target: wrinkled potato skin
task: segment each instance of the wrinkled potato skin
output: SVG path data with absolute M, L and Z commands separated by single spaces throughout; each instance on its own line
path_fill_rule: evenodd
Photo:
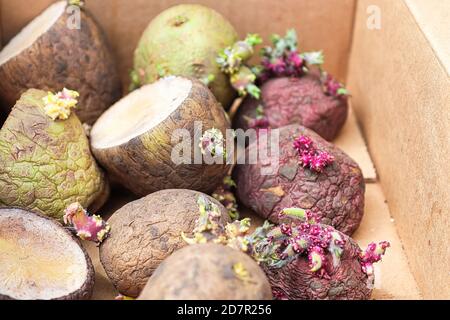
M 78 202 L 86 208 L 95 202 L 96 209 L 102 206 L 106 199 L 109 189 L 104 173 L 98 166 L 90 151 L 89 144 L 82 125 L 74 113 L 68 119 L 54 121 L 45 114 L 42 98 L 46 96 L 46 91 L 31 89 L 24 93 L 14 107 L 0 131 L 0 206 L 18 206 L 42 213 L 61 220 L 66 207 L 73 202 Z
M 187 129 L 191 138 L 191 159 L 194 160 L 194 148 L 198 148 L 199 141 L 194 141 L 194 121 L 201 121 L 203 132 L 212 128 L 219 129 L 226 138 L 226 129 L 230 129 L 230 124 L 226 114 L 211 92 L 201 82 L 191 78 L 192 84 L 192 89 L 190 94 L 186 99 L 169 117 L 147 132 L 119 146 L 98 149 L 91 144 L 94 155 L 104 168 L 120 183 L 135 194 L 141 197 L 160 190 L 175 188 L 195 190 L 209 194 L 215 190 L 229 170 L 230 165 L 225 164 L 175 164 L 171 158 L 172 149 L 181 141 L 177 140 L 172 142 L 172 135 L 175 129 Z
M 60 91 L 65 87 L 80 92 L 78 107 L 75 112 L 83 123 L 93 124 L 98 117 L 121 96 L 121 85 L 115 62 L 102 31 L 91 15 L 82 9 L 80 29 L 71 30 L 67 27 L 72 14 L 64 13 L 48 31 L 36 40 L 34 44 L 6 63 L 0 66 L 0 96 L 4 111 L 9 112 L 22 93 L 29 88 L 35 88 L 47 91 Z
M 194 4 L 183 4 L 174 6 L 162 12 L 152 20 L 144 32 L 134 54 L 134 69 L 139 76 L 141 84 L 152 83 L 161 77 L 160 70 L 165 75 L 177 75 L 204 79 L 211 75 L 215 77 L 209 86 L 217 99 L 225 109 L 230 107 L 237 93 L 231 86 L 228 77 L 221 71 L 216 59 L 219 51 L 233 44 L 238 38 L 237 33 L 231 24 L 219 13 L 202 5 Z
M 70 231 L 65 228 L 58 222 L 44 215 L 37 213 L 25 210 L 21 208 L 11 207 L 5 208 L 0 208 L 0 216 L 2 212 L 6 212 L 9 210 L 20 210 L 28 213 L 28 214 L 37 216 L 37 218 L 41 218 L 46 220 L 50 223 L 56 224 L 62 228 L 67 235 L 75 242 L 79 245 L 83 252 L 86 260 L 87 266 L 87 275 L 86 279 L 81 288 L 65 296 L 54 299 L 52 300 L 90 300 L 92 296 L 94 288 L 95 282 L 95 271 L 91 260 L 86 250 L 82 245 L 79 239 L 73 235 Z M 9 296 L 0 294 L 0 300 L 16 300 Z
M 256 117 L 256 109 L 261 103 L 264 107 L 264 113 L 269 123 L 269 128 L 277 128 L 293 124 L 299 124 L 313 130 L 325 139 L 329 141 L 333 140 L 338 134 L 346 121 L 348 112 L 348 104 L 347 99 L 341 99 L 326 95 L 323 91 L 319 76 L 315 74 L 311 74 L 298 78 L 290 78 L 286 77 L 270 79 L 261 86 L 262 96 L 261 100 L 257 100 L 247 97 L 239 108 L 234 120 L 233 128 L 237 128 L 248 129 L 248 118 L 253 119 Z
M 280 128 L 280 155 L 279 164 L 275 175 L 261 175 L 262 164 L 260 160 L 257 164 L 250 164 L 238 165 L 233 173 L 237 186 L 237 195 L 241 202 L 264 218 L 276 223 L 278 222 L 278 214 L 283 208 L 296 207 L 311 210 L 319 214 L 322 219 L 322 223 L 331 225 L 341 232 L 350 235 L 357 229 L 363 217 L 365 184 L 360 168 L 348 155 L 310 130 L 298 125 L 292 125 Z M 302 135 L 309 136 L 314 142 L 316 148 L 328 152 L 335 157 L 334 163 L 326 167 L 324 171 L 319 174 L 301 166 L 298 153 L 293 146 L 294 139 Z M 258 154 L 267 154 L 267 146 L 259 147 L 255 141 L 246 149 L 246 153 L 253 152 L 258 148 Z
M 367 275 L 362 271 L 358 258 L 360 251 L 359 246 L 349 237 L 340 233 L 342 239 L 346 241 L 340 265 L 334 268 L 331 255 L 327 255 L 327 271 L 331 278 L 327 279 L 316 274 L 310 271 L 309 263 L 306 257 L 301 257 L 289 263 L 281 268 L 275 268 L 262 264 L 262 267 L 267 275 L 274 291 L 280 292 L 286 298 L 290 300 L 322 300 L 326 299 L 335 300 L 365 300 L 370 298 L 372 291 L 367 284 L 372 285 L 369 280 Z
M 148 282 L 138 300 L 269 300 L 273 298 L 269 282 L 258 264 L 245 254 L 229 247 L 217 244 L 192 245 L 177 251 L 163 262 L 158 268 Z M 244 281 L 236 276 L 232 267 L 237 263 L 242 263 L 249 274 L 249 281 Z
M 185 232 L 189 236 L 195 227 L 196 221 L 199 216 L 199 208 L 197 202 L 198 197 L 201 193 L 189 190 L 173 190 L 160 191 L 126 205 L 114 213 L 108 221 L 111 227 L 110 236 L 100 245 L 100 259 L 109 278 L 120 293 L 132 297 L 137 297 L 154 271 L 164 259 L 178 249 L 187 245 L 181 237 L 181 232 Z M 222 223 L 229 222 L 229 217 L 225 208 L 213 198 L 209 197 L 220 209 L 222 213 Z

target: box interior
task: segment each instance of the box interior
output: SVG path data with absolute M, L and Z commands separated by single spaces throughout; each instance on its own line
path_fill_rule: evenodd
M 261 34 L 267 40 L 270 33 L 284 33 L 287 28 L 295 28 L 299 35 L 301 51 L 323 49 L 326 58 L 325 69 L 349 84 L 354 111 L 336 143 L 352 156 L 362 167 L 367 184 L 365 217 L 361 226 L 354 236 L 362 246 L 373 240 L 390 240 L 393 246 L 376 270 L 375 299 L 395 298 L 400 299 L 450 297 L 450 288 L 442 285 L 447 282 L 450 259 L 448 230 L 449 226 L 450 196 L 448 190 L 450 167 L 444 160 L 450 158 L 449 83 L 450 55 L 448 37 L 449 30 L 445 19 L 450 11 L 450 3 L 442 1 L 408 0 L 359 0 L 286 0 L 270 1 L 250 0 L 237 2 L 232 0 L 216 1 L 212 0 L 192 1 L 167 0 L 163 1 L 133 0 L 86 0 L 86 7 L 96 18 L 105 31 L 117 60 L 124 84 L 128 83 L 134 48 L 149 21 L 164 9 L 178 3 L 200 3 L 216 9 L 231 21 L 242 37 L 249 32 Z M 54 1 L 50 0 L 0 0 L 0 28 L 4 45 L 28 22 Z M 105 276 L 98 259 L 97 250 L 87 243 L 98 272 L 95 298 L 111 298 L 116 294 Z M 370 13 L 368 8 L 375 4 L 381 11 L 381 30 L 371 30 L 366 26 Z M 104 212 L 109 214 L 133 197 L 122 193 L 121 197 L 116 195 Z M 375 161 L 376 173 L 370 157 Z

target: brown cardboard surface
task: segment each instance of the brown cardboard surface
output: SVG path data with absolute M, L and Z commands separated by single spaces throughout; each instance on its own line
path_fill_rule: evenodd
M 28 1 L 24 0 L 22 1 L 0 0 L 0 6 L 2 9 L 0 13 L 1 28 L 3 31 L 3 46 L 7 42 L 16 34 L 29 22 L 47 7 L 52 3 L 56 1 L 50 0 Z
M 372 241 L 377 241 L 386 240 L 390 241 L 391 245 L 381 263 L 375 264 L 375 284 L 372 299 L 420 299 L 421 295 L 416 282 L 412 274 L 399 236 L 396 230 L 397 222 L 391 218 L 386 201 L 379 183 L 366 184 L 366 193 L 365 214 L 360 226 L 353 236 L 353 237 L 363 249 Z
M 353 96 L 353 105 L 366 137 L 385 194 L 405 249 L 412 271 L 425 298 L 450 298 L 449 278 L 450 270 L 450 214 L 450 161 L 450 77 L 436 53 L 440 48 L 431 44 L 427 35 L 433 27 L 427 32 L 423 32 L 414 16 L 404 1 L 377 0 L 360 0 L 358 4 L 349 74 L 349 86 Z M 381 30 L 370 30 L 366 27 L 367 7 L 375 3 L 381 10 Z M 432 8 L 432 0 L 427 14 L 421 15 L 432 26 L 434 18 L 443 15 L 437 11 L 450 12 L 450 3 Z
M 350 107 L 348 119 L 338 136 L 333 142 L 333 143 L 340 148 L 359 164 L 366 182 L 375 182 L 377 178 L 376 172 L 359 127 L 353 109 Z
M 417 299 L 421 298 L 417 285 L 410 271 L 402 245 L 395 228 L 395 223 L 392 221 L 379 184 L 367 184 L 366 197 L 365 214 L 361 226 L 354 235 L 354 237 L 363 249 L 370 241 L 389 240 L 391 245 L 381 263 L 375 265 L 375 284 L 372 299 Z M 93 299 L 104 300 L 109 300 L 117 296 L 117 292 L 109 281 L 99 260 L 98 253 L 98 249 L 94 244 L 85 242 L 85 245 L 93 262 L 96 273 L 96 283 L 94 291 Z M 125 192 L 121 191 L 114 194 L 112 201 L 114 204 L 104 210 L 107 217 L 128 201 L 130 201 L 134 198 Z M 251 217 L 253 229 L 262 224 L 263 220 L 248 209 L 241 208 L 242 217 Z
M 417 24 L 425 35 L 427 39 L 441 63 L 450 75 L 450 2 L 439 0 L 404 0 L 413 15 Z
M 289 28 L 294 28 L 298 31 L 301 48 L 305 50 L 314 50 L 323 49 L 326 56 L 326 63 L 325 68 L 340 79 L 344 80 L 347 67 L 348 53 L 350 47 L 355 0 L 282 0 L 272 1 L 250 0 L 243 1 L 231 0 L 163 0 L 129 0 L 125 1 L 115 0 L 85 0 L 86 6 L 93 14 L 104 28 L 119 62 L 119 67 L 124 80 L 128 81 L 128 73 L 132 65 L 133 52 L 142 33 L 152 18 L 165 9 L 175 4 L 182 3 L 199 3 L 212 7 L 229 19 L 243 37 L 249 32 L 259 33 L 268 39 L 268 35 L 274 32 L 283 33 Z M 54 1 L 50 0 L 0 0 L 4 8 L 3 13 L 4 41 L 8 41 L 28 22 Z

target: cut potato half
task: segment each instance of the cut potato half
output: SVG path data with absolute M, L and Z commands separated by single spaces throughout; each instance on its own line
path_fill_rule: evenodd
M 231 127 L 225 112 L 212 93 L 204 84 L 195 79 L 176 76 L 164 77 L 153 84 L 147 85 L 131 93 L 108 109 L 96 122 L 91 131 L 91 148 L 96 158 L 115 180 L 121 183 L 137 195 L 142 196 L 164 189 L 189 189 L 210 194 L 221 182 L 230 167 L 225 161 L 218 161 L 209 165 L 202 161 L 199 163 L 194 161 L 194 153 L 199 144 L 202 133 L 213 128 L 219 130 L 226 138 L 226 130 Z M 181 150 L 190 162 L 179 163 L 173 160 L 173 150 Z M 183 129 L 185 140 L 179 139 L 179 129 Z
M 132 139 L 141 135 L 152 129 L 163 121 L 185 101 L 192 89 L 192 82 L 186 78 L 176 77 L 169 77 L 152 85 L 148 85 L 134 91 L 111 107 L 100 117 L 91 131 L 92 146 L 96 148 L 108 148 L 117 146 L 128 142 Z
M 0 54 L 0 65 L 1 65 L 16 56 L 29 47 L 43 34 L 47 32 L 64 13 L 67 6 L 66 1 L 60 1 L 50 6 L 40 15 L 31 22 L 15 36 L 3 50 Z
M 79 14 L 72 10 L 68 10 L 68 1 L 58 1 L 49 7 L 21 30 L 3 49 L 0 53 L 0 105 L 5 113 L 9 112 L 22 93 L 28 89 L 33 88 L 55 92 L 61 91 L 64 87 L 80 92 L 78 107 L 75 112 L 82 122 L 93 124 L 102 113 L 121 96 L 121 85 L 114 59 L 102 30 L 89 13 L 80 7 Z
M 1 208 L 0 213 L 0 299 L 33 300 L 72 299 L 87 299 L 91 297 L 94 281 L 94 273 L 91 261 L 75 237 L 58 223 L 46 217 L 18 208 Z

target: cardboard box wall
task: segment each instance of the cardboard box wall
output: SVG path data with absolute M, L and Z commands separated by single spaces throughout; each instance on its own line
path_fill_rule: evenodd
M 440 66 L 436 53 L 440 49 L 431 46 L 411 10 L 411 1 L 396 0 L 376 1 L 332 0 L 285 0 L 271 1 L 245 0 L 203 1 L 87 0 L 87 5 L 106 32 L 117 58 L 124 81 L 128 81 L 128 72 L 131 67 L 133 50 L 144 28 L 157 13 L 176 3 L 193 2 L 205 4 L 222 13 L 234 24 L 242 37 L 248 32 L 257 32 L 266 37 L 273 32 L 283 33 L 288 28 L 295 28 L 300 36 L 300 44 L 303 50 L 323 49 L 326 56 L 326 69 L 342 80 L 346 79 L 348 62 L 350 61 L 348 79 L 359 121 L 362 126 L 381 178 L 381 182 L 406 250 L 415 277 L 426 298 L 450 298 L 448 283 L 449 250 L 448 221 L 449 203 L 448 184 L 450 171 L 444 160 L 449 159 L 448 76 Z M 22 27 L 53 1 L 49 0 L 0 0 L 0 27 L 3 31 L 3 44 L 10 40 Z M 380 5 L 382 16 L 382 29 L 370 33 L 366 26 L 367 7 L 373 4 Z M 432 10 L 424 21 L 435 20 Z M 443 145 L 442 149 L 436 150 L 435 145 Z M 417 10 L 422 13 L 427 10 Z
M 409 261 L 410 266 L 424 297 L 450 299 L 450 105 L 450 1 L 430 0 L 377 0 L 358 0 L 352 51 L 350 61 L 348 84 L 353 96 L 352 102 L 363 130 L 386 197 Z M 381 14 L 381 30 L 370 30 L 367 26 L 367 7 L 373 4 L 379 6 Z

